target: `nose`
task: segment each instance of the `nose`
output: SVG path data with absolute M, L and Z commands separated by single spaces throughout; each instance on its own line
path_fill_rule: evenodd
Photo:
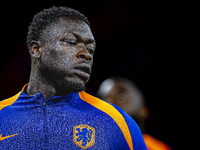
M 77 58 L 80 59 L 84 59 L 90 61 L 92 60 L 92 56 L 85 48 L 81 48 L 81 49 L 77 54 Z

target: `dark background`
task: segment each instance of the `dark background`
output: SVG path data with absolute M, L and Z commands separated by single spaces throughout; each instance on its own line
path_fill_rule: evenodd
M 1 71 L 0 78 L 0 99 L 4 99 L 10 97 L 20 91 L 23 86 L 28 83 L 30 70 L 30 60 L 26 44 L 27 29 L 34 15 L 38 12 L 53 5 L 58 6 L 64 5 L 78 10 L 87 16 L 91 24 L 92 31 L 96 40 L 97 46 L 94 58 L 94 62 L 92 75 L 87 87 L 90 94 L 95 95 L 100 83 L 107 78 L 113 76 L 122 76 L 128 78 L 137 84 L 137 85 L 143 93 L 150 111 L 150 116 L 146 123 L 146 132 L 158 139 L 165 142 L 173 149 L 185 149 L 189 142 L 184 142 L 186 138 L 187 133 L 190 132 L 186 126 L 189 124 L 186 120 L 191 118 L 186 116 L 185 103 L 186 98 L 185 93 L 186 74 L 184 69 L 186 65 L 182 47 L 184 47 L 184 43 L 179 42 L 183 32 L 183 28 L 179 21 L 184 16 L 179 4 L 164 2 L 141 1 L 137 2 L 133 1 L 115 1 L 109 0 L 107 1 L 90 1 L 58 2 L 60 1 L 46 3 L 38 1 L 30 1 L 25 4 L 5 2 L 2 6 L 1 15 L 1 52 L 0 67 Z M 187 13 L 187 8 L 183 10 Z

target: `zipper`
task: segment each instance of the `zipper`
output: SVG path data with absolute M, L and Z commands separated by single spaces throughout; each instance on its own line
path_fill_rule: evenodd
M 48 149 L 48 145 L 49 141 L 48 136 L 48 130 L 47 123 L 48 125 L 47 118 L 47 102 L 43 102 L 42 104 L 43 106 L 42 107 L 44 118 L 43 117 L 44 124 L 43 128 L 44 134 L 44 144 L 43 147 L 44 145 L 43 149 L 46 150 Z M 43 99 L 46 101 L 44 98 Z

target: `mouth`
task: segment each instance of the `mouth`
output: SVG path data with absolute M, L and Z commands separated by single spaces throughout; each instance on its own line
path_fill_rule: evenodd
M 75 73 L 79 78 L 85 82 L 89 80 L 91 72 L 91 67 L 89 65 L 85 64 L 81 64 L 75 67 L 74 68 Z

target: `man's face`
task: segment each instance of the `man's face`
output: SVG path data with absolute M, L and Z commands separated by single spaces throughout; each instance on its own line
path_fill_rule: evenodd
M 104 98 L 106 102 L 112 103 L 120 107 L 126 112 L 130 115 L 134 115 L 133 114 L 137 108 L 134 107 L 138 106 L 136 104 L 135 96 L 135 92 L 133 88 L 128 84 L 124 82 L 122 82 L 114 81 L 114 83 L 112 87 L 107 94 L 108 95 Z
M 57 22 L 50 24 L 44 31 L 42 36 L 43 40 L 41 50 L 41 63 L 40 61 L 41 70 L 46 73 L 44 74 L 53 80 L 55 84 L 61 84 L 58 86 L 66 86 L 68 83 L 71 87 L 71 83 L 79 88 L 85 86 L 89 79 L 91 74 L 91 70 L 93 59 L 94 52 L 95 48 L 95 41 L 92 33 L 89 27 L 85 22 L 73 19 L 65 18 L 60 18 Z

